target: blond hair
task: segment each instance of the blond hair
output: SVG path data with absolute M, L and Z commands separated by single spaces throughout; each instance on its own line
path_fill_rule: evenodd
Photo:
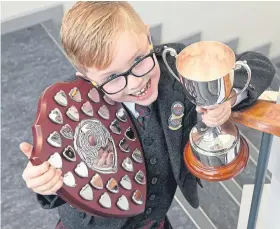
M 62 45 L 68 57 L 77 68 L 85 70 L 88 68 L 94 67 L 98 69 L 104 69 L 111 64 L 119 34 L 125 31 L 133 32 L 136 34 L 146 33 L 146 27 L 142 20 L 128 2 L 108 1 L 82 1 L 74 4 L 72 8 L 64 15 L 60 32 Z

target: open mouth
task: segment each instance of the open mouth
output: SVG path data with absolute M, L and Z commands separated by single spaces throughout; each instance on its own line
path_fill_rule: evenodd
M 148 91 L 151 86 L 151 78 L 142 89 L 137 92 L 131 94 L 129 94 L 133 96 L 140 97 L 146 95 Z

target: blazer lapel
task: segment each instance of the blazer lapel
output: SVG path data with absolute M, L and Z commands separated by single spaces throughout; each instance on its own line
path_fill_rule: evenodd
M 180 180 L 180 175 L 181 169 L 183 165 L 182 149 L 181 148 L 182 146 L 183 126 L 177 130 L 170 130 L 168 120 L 171 115 L 171 108 L 172 104 L 176 101 L 181 101 L 184 105 L 184 95 L 182 90 L 180 90 L 180 86 L 175 79 L 171 79 L 161 79 L 159 85 L 159 92 L 157 102 L 157 106 L 159 110 L 159 114 L 164 133 L 166 140 L 168 151 L 170 155 L 170 159 L 174 174 L 174 176 L 177 181 Z M 183 125 L 183 120 L 181 124 Z

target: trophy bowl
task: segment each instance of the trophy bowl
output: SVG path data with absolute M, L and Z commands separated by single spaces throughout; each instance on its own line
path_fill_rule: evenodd
M 216 106 L 232 98 L 231 93 L 233 89 L 234 75 L 234 71 L 243 67 L 247 72 L 248 78 L 244 87 L 235 96 L 242 93 L 249 85 L 251 78 L 251 70 L 245 61 L 236 61 L 234 53 L 231 48 L 222 43 L 214 41 L 201 41 L 188 46 L 178 54 L 174 49 L 166 47 L 163 53 L 163 60 L 171 73 L 184 87 L 186 96 L 192 103 L 205 109 L 212 109 Z M 217 181 L 226 180 L 234 177 L 244 170 L 247 164 L 249 156 L 248 144 L 240 134 L 238 128 L 229 120 L 220 126 L 214 127 L 207 127 L 201 120 L 201 114 L 198 114 L 197 123 L 191 130 L 189 136 L 189 142 L 185 145 L 184 156 L 185 163 L 190 172 L 198 178 L 210 181 Z M 169 66 L 166 59 L 167 52 L 176 58 L 176 67 L 179 77 L 175 74 Z

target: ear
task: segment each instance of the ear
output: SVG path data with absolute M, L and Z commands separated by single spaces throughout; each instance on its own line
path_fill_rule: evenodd
M 93 81 L 90 80 L 90 79 L 80 72 L 76 72 L 75 74 L 76 76 L 81 78 L 92 83 L 95 87 L 96 86 L 93 82 Z
M 147 34 L 149 34 L 150 26 L 146 24 L 145 25 Z
M 149 25 L 145 25 L 146 29 L 146 33 L 149 37 L 151 41 L 150 27 Z
M 84 77 L 82 78 L 86 77 L 80 72 L 76 72 L 76 76 L 80 77 Z

